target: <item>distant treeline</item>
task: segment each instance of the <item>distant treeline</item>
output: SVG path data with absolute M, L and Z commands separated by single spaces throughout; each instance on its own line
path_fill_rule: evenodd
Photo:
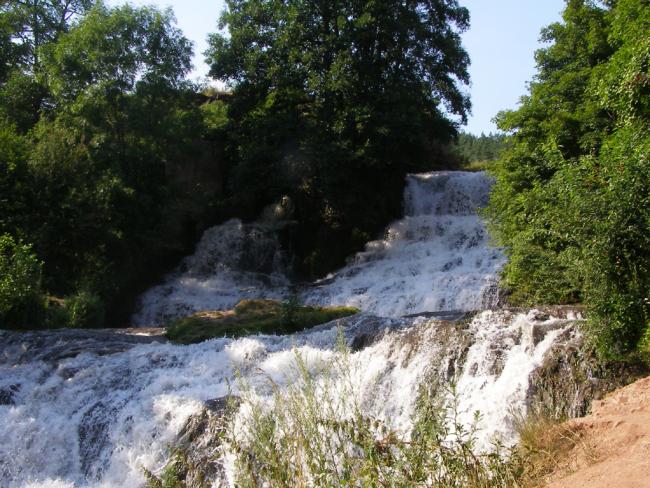
M 461 132 L 458 137 L 453 146 L 454 153 L 458 155 L 462 163 L 482 162 L 493 161 L 499 158 L 506 146 L 507 137 L 505 134 L 493 133 L 486 135 L 483 132 L 479 137 L 473 134 Z

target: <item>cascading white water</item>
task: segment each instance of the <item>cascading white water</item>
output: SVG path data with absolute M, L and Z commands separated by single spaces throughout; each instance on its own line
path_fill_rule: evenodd
M 365 251 L 355 256 L 349 265 L 326 279 L 305 288 L 300 294 L 301 300 L 309 304 L 354 306 L 373 314 L 393 317 L 424 312 L 459 310 L 465 311 L 486 309 L 496 306 L 498 273 L 505 261 L 502 251 L 489 245 L 486 229 L 476 211 L 487 203 L 491 180 L 483 173 L 459 172 L 434 172 L 408 175 L 404 194 L 405 217 L 388 226 L 384 239 L 368 243 Z M 220 310 L 232 308 L 242 298 L 282 298 L 288 296 L 290 283 L 283 273 L 282 257 L 277 240 L 263 226 L 233 220 L 207 230 L 194 252 L 163 284 L 152 289 L 142 297 L 140 309 L 133 319 L 135 326 L 152 326 L 202 310 Z
M 195 253 L 184 260 L 175 272 L 168 276 L 164 283 L 151 289 L 141 297 L 139 310 L 132 319 L 133 326 L 161 326 L 176 318 L 187 316 L 197 311 L 230 309 L 243 298 L 260 298 L 281 299 L 287 297 L 290 284 L 284 273 L 285 268 L 284 257 L 274 233 L 263 226 L 243 223 L 236 218 L 221 225 L 210 228 L 205 232 L 197 246 Z
M 407 434 L 419 386 L 436 374 L 443 382 L 455 379 L 462 422 L 470 423 L 476 410 L 481 413 L 479 447 L 487 449 L 492 435 L 499 435 L 506 443 L 514 440 L 511 412 L 525 409 L 530 375 L 541 363 L 550 346 L 575 317 L 540 318 L 534 313 L 480 312 L 464 326 L 418 317 L 396 317 L 425 311 L 478 310 L 496 304 L 496 273 L 505 260 L 499 250 L 488 247 L 486 232 L 475 210 L 486 203 L 490 182 L 484 174 L 442 172 L 408 176 L 405 194 L 405 217 L 388 227 L 385 240 L 370 243 L 349 265 L 328 279 L 302 290 L 302 298 L 312 303 L 356 305 L 381 317 L 364 314 L 339 321 L 354 352 L 350 353 L 351 378 L 365 414 L 384 420 L 390 427 Z M 269 378 L 279 385 L 290 383 L 297 352 L 313 374 L 338 355 L 336 324 L 328 324 L 289 337 L 255 336 L 236 340 L 217 339 L 190 346 L 177 346 L 155 340 L 116 332 L 58 331 L 25 334 L 0 331 L 0 487 L 140 487 L 145 483 L 142 467 L 159 474 L 186 420 L 202 410 L 206 401 L 237 392 L 236 374 L 250 384 L 261 398 L 270 398 Z M 240 298 L 285 297 L 291 287 L 283 272 L 283 257 L 274 235 L 262 226 L 231 221 L 206 231 L 193 256 L 188 257 L 166 282 L 145 294 L 134 325 L 155 325 L 198 310 L 231 308 Z
M 278 386 L 290 381 L 297 352 L 314 373 L 339 353 L 336 347 L 338 328 L 331 324 L 288 337 L 256 336 L 236 340 L 218 339 L 191 346 L 178 346 L 139 339 L 127 343 L 123 336 L 80 332 L 70 338 L 53 331 L 28 336 L 0 331 L 5 348 L 0 362 L 0 486 L 7 487 L 139 487 L 144 485 L 143 467 L 158 473 L 164 465 L 179 431 L 190 416 L 199 413 L 204 401 L 237 392 L 235 373 L 255 388 L 257 395 L 270 397 L 270 379 Z M 537 319 L 534 313 L 486 312 L 479 313 L 465 329 L 424 318 L 382 319 L 366 315 L 343 320 L 348 343 L 363 342 L 350 356 L 353 387 L 366 414 L 383 420 L 392 428 L 407 433 L 420 383 L 435 374 L 444 381 L 456 376 L 461 419 L 470 423 L 475 410 L 482 412 L 480 447 L 486 447 L 492 435 L 499 435 L 506 443 L 513 440 L 513 427 L 508 422 L 511 409 L 525 409 L 529 374 L 539 365 L 555 337 L 572 322 L 568 319 Z
M 426 312 L 457 310 L 467 311 L 487 309 L 495 306 L 498 298 L 498 272 L 506 260 L 500 250 L 489 246 L 488 237 L 484 224 L 477 214 L 478 209 L 486 205 L 492 181 L 483 173 L 457 172 L 436 172 L 432 173 L 408 175 L 404 196 L 405 217 L 388 226 L 383 240 L 369 242 L 365 251 L 355 256 L 349 265 L 302 294 L 304 302 L 325 305 L 349 305 L 382 316 L 397 316 Z

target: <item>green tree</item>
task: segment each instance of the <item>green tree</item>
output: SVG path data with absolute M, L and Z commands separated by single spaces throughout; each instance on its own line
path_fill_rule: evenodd
M 183 79 L 191 66 L 191 44 L 175 26 L 172 12 L 126 6 L 111 9 L 99 3 L 68 32 L 42 50 L 42 68 L 48 82 L 50 117 L 42 119 L 34 131 L 35 145 L 30 158 L 30 166 L 39 194 L 30 228 L 39 254 L 45 260 L 47 284 L 59 293 L 71 293 L 80 288 L 98 292 L 105 298 L 112 298 L 159 254 L 164 212 L 173 196 L 167 177 L 168 166 L 181 163 L 193 153 L 188 142 L 203 119 Z
M 14 127 L 7 124 L 0 118 L 0 235 L 7 233 L 16 235 L 20 229 L 22 219 L 25 214 L 31 191 L 28 175 L 27 160 L 29 152 L 29 141 L 17 134 Z
M 67 31 L 74 18 L 82 15 L 91 8 L 96 0 L 5 0 L 0 3 L 0 25 L 12 31 L 11 39 L 16 53 L 20 53 L 20 57 L 14 59 L 14 64 L 18 64 L 31 71 L 38 71 L 40 47 L 56 41 L 60 34 Z
M 207 54 L 213 77 L 229 81 L 235 91 L 230 108 L 232 139 L 231 195 L 244 216 L 251 217 L 265 205 L 286 193 L 294 197 L 299 225 L 293 244 L 304 270 L 316 275 L 331 268 L 399 213 L 404 173 L 441 164 L 442 147 L 455 135 L 456 123 L 446 117 L 449 113 L 464 121 L 471 104 L 458 85 L 468 82 L 468 57 L 460 42 L 460 33 L 468 27 L 469 13 L 454 0 L 396 2 L 290 0 L 282 3 L 257 0 L 229 0 L 219 26 L 229 34 L 212 34 Z
M 27 132 L 38 120 L 40 111 L 47 94 L 45 83 L 41 71 L 40 57 L 42 48 L 55 42 L 60 35 L 68 31 L 73 21 L 88 11 L 95 2 L 91 0 L 7 0 L 0 2 L 0 96 L 4 101 L 0 106 L 0 116 L 7 118 L 22 132 Z
M 483 133 L 479 136 L 467 133 L 460 133 L 454 144 L 454 151 L 464 163 L 491 161 L 498 159 L 502 153 L 506 145 L 506 136 L 503 134 L 491 134 L 486 135 Z
M 582 0 L 569 0 L 563 15 L 564 21 L 544 29 L 543 36 L 551 45 L 537 53 L 538 73 L 519 109 L 498 115 L 499 127 L 512 133 L 512 143 L 495 170 L 497 181 L 488 212 L 493 230 L 511 257 L 504 274 L 504 285 L 512 291 L 512 300 L 519 303 L 584 301 L 589 308 L 591 337 L 604 355 L 632 352 L 648 336 L 650 283 L 648 243 L 650 215 L 649 107 L 650 27 L 650 5 L 647 0 L 621 0 L 604 4 Z

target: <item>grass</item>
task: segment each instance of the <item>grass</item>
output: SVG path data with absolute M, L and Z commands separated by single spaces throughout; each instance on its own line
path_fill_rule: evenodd
M 590 445 L 584 441 L 582 431 L 574 424 L 544 416 L 531 415 L 526 418 L 517 420 L 517 429 L 520 440 L 515 449 L 516 455 L 521 461 L 521 471 L 519 475 L 519 482 L 522 487 L 533 488 L 544 486 L 548 483 L 550 475 L 561 473 L 568 473 L 576 467 L 570 464 L 575 460 L 578 451 L 588 464 L 599 462 L 599 456 Z
M 212 338 L 229 337 L 233 338 L 256 334 L 288 334 L 300 331 L 321 324 L 358 313 L 359 309 L 348 307 L 327 307 L 305 306 L 300 305 L 294 301 L 282 302 L 271 300 L 242 300 L 230 311 L 214 311 L 200 312 L 188 317 L 178 320 L 168 327 L 166 333 L 167 338 L 174 342 L 182 344 L 189 344 L 201 342 Z
M 394 430 L 383 420 L 373 417 L 364 409 L 354 383 L 352 356 L 341 331 L 336 354 L 315 372 L 309 368 L 298 350 L 294 349 L 293 367 L 287 369 L 284 386 L 269 378 L 270 397 L 261 396 L 239 376 L 237 380 L 237 395 L 240 400 L 229 405 L 219 437 L 221 455 L 234 459 L 234 485 L 242 488 L 273 487 L 336 487 L 537 488 L 545 485 L 551 474 L 570 470 L 570 455 L 580 449 L 587 461 L 596 459 L 576 427 L 540 414 L 516 420 L 520 443 L 511 449 L 495 444 L 492 453 L 478 454 L 475 448 L 478 430 L 473 426 L 463 426 L 458 419 L 458 400 L 453 386 L 442 384 L 433 377 L 423 382 L 417 395 L 409 433 Z M 198 468 L 187 463 L 181 451 L 175 451 L 159 478 L 145 470 L 149 488 L 182 488 Z M 257 317 L 271 314 L 275 318 L 313 308 L 262 300 L 241 302 L 233 311 L 220 313 L 227 316 Z
M 517 473 L 521 471 L 519 462 L 504 455 L 497 445 L 493 454 L 475 454 L 476 429 L 463 427 L 458 420 L 458 405 L 452 392 L 433 381 L 424 383 L 418 395 L 410 434 L 392 430 L 386 423 L 365 413 L 350 378 L 348 354 L 345 350 L 316 376 L 308 370 L 300 354 L 296 352 L 296 370 L 289 376 L 286 388 L 269 381 L 274 393 L 271 402 L 262 400 L 244 386 L 241 395 L 247 407 L 245 415 L 234 413 L 231 427 L 224 438 L 226 450 L 236 455 L 235 487 L 250 488 L 262 486 L 275 487 L 382 487 L 503 488 L 517 487 Z

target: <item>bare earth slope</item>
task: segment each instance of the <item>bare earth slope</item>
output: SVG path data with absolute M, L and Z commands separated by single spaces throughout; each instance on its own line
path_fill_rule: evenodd
M 568 422 L 571 429 L 580 434 L 580 442 L 569 452 L 563 465 L 552 477 L 548 488 L 650 488 L 650 376 L 611 393 L 603 400 L 594 402 L 591 415 Z

